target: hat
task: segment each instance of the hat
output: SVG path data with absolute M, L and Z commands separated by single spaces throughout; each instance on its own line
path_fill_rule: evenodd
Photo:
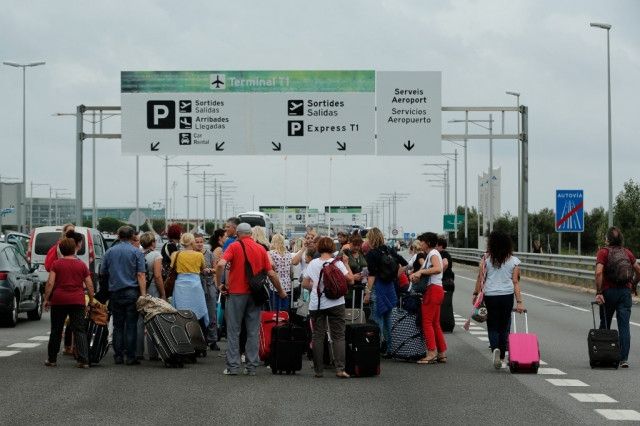
M 241 223 L 237 226 L 236 231 L 239 234 L 243 234 L 247 235 L 251 234 L 252 230 L 251 226 L 248 223 L 244 222 L 242 223 Z

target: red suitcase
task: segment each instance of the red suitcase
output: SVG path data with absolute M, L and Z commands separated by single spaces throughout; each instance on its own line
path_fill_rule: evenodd
M 270 355 L 271 349 L 272 331 L 276 324 L 277 318 L 280 325 L 288 323 L 289 317 L 288 312 L 284 311 L 279 311 L 278 313 L 275 311 L 262 311 L 261 316 L 259 334 L 259 356 L 262 361 L 268 360 Z
M 509 368 L 511 373 L 520 373 L 524 372 L 537 374 L 540 363 L 540 355 L 537 334 L 529 333 L 528 326 L 527 310 L 524 311 L 525 321 L 525 333 L 517 333 L 515 310 L 513 310 L 512 317 L 513 328 L 514 332 L 509 334 L 508 342 L 509 360 Z

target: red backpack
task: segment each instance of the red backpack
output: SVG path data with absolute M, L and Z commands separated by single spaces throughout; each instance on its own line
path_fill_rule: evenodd
M 338 299 L 346 295 L 348 290 L 347 287 L 347 282 L 344 273 L 336 266 L 336 262 L 340 261 L 340 257 L 336 257 L 333 261 L 324 263 L 320 272 L 319 281 L 317 288 L 318 298 L 318 309 L 320 309 L 320 301 L 322 293 L 329 299 Z

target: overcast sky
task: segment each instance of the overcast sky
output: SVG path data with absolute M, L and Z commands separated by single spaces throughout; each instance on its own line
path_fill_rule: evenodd
M 530 212 L 554 205 L 555 189 L 584 188 L 586 209 L 607 204 L 606 31 L 588 27 L 590 21 L 611 23 L 611 51 L 614 193 L 619 193 L 625 180 L 638 177 L 640 123 L 637 100 L 640 90 L 640 2 L 635 0 L 597 1 L 477 1 L 467 0 L 445 1 L 204 1 L 117 1 L 101 2 L 6 1 L 0 7 L 0 60 L 22 62 L 45 60 L 47 65 L 27 70 L 27 182 L 47 183 L 74 192 L 74 117 L 54 117 L 54 113 L 74 112 L 77 105 L 120 105 L 120 70 L 196 70 L 353 69 L 442 71 L 442 106 L 478 106 L 515 105 L 515 97 L 504 95 L 506 90 L 522 92 L 521 102 L 530 108 Z M 367 205 L 378 199 L 381 192 L 405 192 L 411 196 L 398 204 L 398 224 L 405 231 L 442 230 L 443 192 L 424 180 L 422 164 L 439 158 L 385 157 L 333 157 L 332 184 L 328 177 L 329 157 L 290 157 L 286 160 L 274 157 L 176 157 L 171 162 L 209 164 L 208 172 L 223 172 L 238 185 L 235 201 L 250 210 L 254 194 L 257 205 L 288 205 Z M 0 66 L 0 175 L 21 177 L 21 77 L 19 69 Z M 97 198 L 98 206 L 135 206 L 135 158 L 120 155 L 120 140 L 98 141 Z M 517 212 L 516 142 L 495 141 L 494 166 L 502 168 L 502 211 Z M 161 159 L 141 156 L 141 207 L 164 198 L 164 173 Z M 488 168 L 488 141 L 469 141 L 469 205 L 477 204 L 477 175 Z M 85 207 L 91 200 L 90 142 L 85 143 Z M 462 133 L 464 126 L 445 123 L 462 115 L 443 113 L 443 133 Z M 186 194 L 186 177 L 177 169 L 170 170 L 170 181 L 178 181 L 177 193 Z M 106 119 L 104 132 L 120 132 L 119 118 Z M 458 203 L 464 204 L 463 167 L 460 161 Z M 515 131 L 515 115 L 507 116 L 507 131 Z M 36 189 L 35 196 L 49 196 L 46 187 Z M 445 152 L 456 148 L 450 142 L 442 142 Z M 200 195 L 202 186 L 192 183 L 191 190 Z M 470 115 L 476 119 L 488 119 L 485 113 Z M 185 215 L 184 202 L 177 207 Z M 308 164 L 309 195 L 306 190 Z

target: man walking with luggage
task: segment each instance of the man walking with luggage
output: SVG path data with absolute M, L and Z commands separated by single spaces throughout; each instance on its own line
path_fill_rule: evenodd
M 241 357 L 239 345 L 239 340 L 241 325 L 244 318 L 247 330 L 246 355 L 246 367 L 243 374 L 254 375 L 259 362 L 259 331 L 261 306 L 255 304 L 250 292 L 249 281 L 245 268 L 247 259 L 254 275 L 264 271 L 268 276 L 271 282 L 281 298 L 284 299 L 288 296 L 281 286 L 277 273 L 273 270 L 266 250 L 251 238 L 251 226 L 246 223 L 240 223 L 236 229 L 238 240 L 232 243 L 225 251 L 222 258 L 216 266 L 216 284 L 219 290 L 227 296 L 226 307 L 227 338 L 228 344 L 226 352 L 226 368 L 222 373 L 226 375 L 237 375 L 241 366 Z M 228 281 L 223 285 L 221 281 L 221 277 L 228 262 L 230 266 Z
M 110 304 L 113 315 L 113 337 L 114 359 L 116 364 L 122 364 L 126 361 L 127 366 L 140 364 L 136 357 L 137 330 L 138 314 L 136 308 L 137 297 L 146 295 L 146 276 L 145 259 L 142 251 L 133 244 L 135 230 L 129 226 L 123 226 L 118 229 L 118 236 L 120 243 L 110 248 L 105 254 L 101 268 L 101 274 L 107 274 L 108 278 L 110 297 Z
M 605 308 L 600 310 L 600 329 L 606 329 L 610 328 L 614 310 L 616 314 L 620 343 L 620 368 L 628 368 L 628 357 L 630 349 L 630 320 L 632 301 L 632 294 L 637 283 L 636 277 L 640 277 L 640 268 L 633 253 L 623 246 L 623 235 L 617 227 L 611 227 L 607 232 L 605 240 L 606 246 L 597 252 L 595 277 L 596 281 L 596 296 L 595 301 Z

